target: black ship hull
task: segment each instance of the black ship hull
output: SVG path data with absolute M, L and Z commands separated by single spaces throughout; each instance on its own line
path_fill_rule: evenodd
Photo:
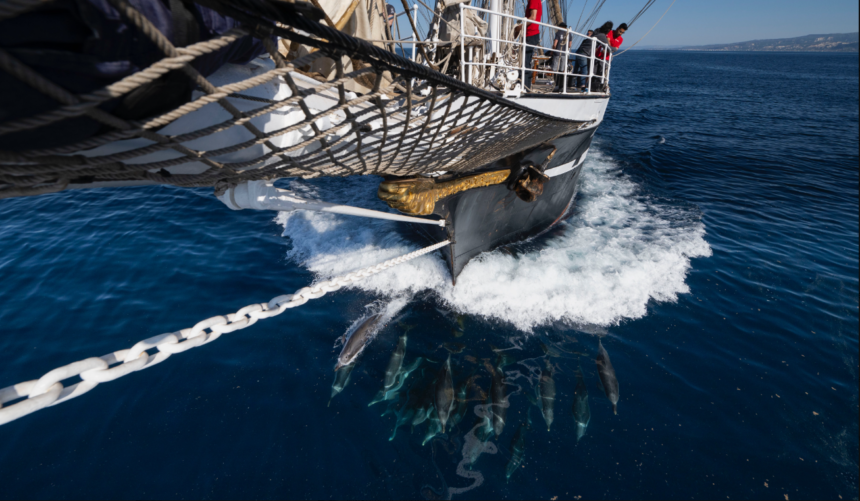
M 525 202 L 503 184 L 477 188 L 455 194 L 438 202 L 433 213 L 447 220 L 445 228 L 416 224 L 416 230 L 426 239 L 432 242 L 450 239 L 453 243 L 442 251 L 449 265 L 452 279 L 455 284 L 458 276 L 469 261 L 480 254 L 508 244 L 522 241 L 545 232 L 569 214 L 573 206 L 583 161 L 597 127 L 556 139 L 552 143 L 556 148 L 556 152 L 545 171 L 552 176 L 544 185 L 543 193 L 534 202 Z M 553 176 L 553 169 L 560 172 Z

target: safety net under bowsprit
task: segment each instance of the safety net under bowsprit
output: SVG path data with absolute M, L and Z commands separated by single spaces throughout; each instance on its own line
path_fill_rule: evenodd
M 0 7 L 0 109 L 0 198 L 56 192 L 66 188 L 126 184 L 169 184 L 188 187 L 215 186 L 216 191 L 244 181 L 293 177 L 343 176 L 366 174 L 403 176 L 441 171 L 466 172 L 581 128 L 584 122 L 562 120 L 529 109 L 325 25 L 321 11 L 301 2 L 250 0 L 231 1 L 131 0 L 11 0 Z M 65 16 L 92 32 L 86 36 L 66 35 L 47 20 Z

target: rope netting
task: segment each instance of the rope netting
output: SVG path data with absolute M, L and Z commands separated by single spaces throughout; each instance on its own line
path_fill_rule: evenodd
M 67 144 L 58 144 L 55 136 L 47 147 L 0 151 L 0 198 L 55 192 L 69 187 L 100 186 L 114 181 L 129 184 L 169 184 L 188 187 L 215 186 L 217 191 L 244 181 L 293 177 L 342 176 L 371 174 L 403 176 L 437 171 L 466 172 L 584 127 L 585 123 L 554 118 L 464 83 L 320 23 L 320 12 L 299 2 L 196 0 L 199 4 L 238 21 L 240 26 L 208 40 L 178 47 L 127 0 L 107 0 L 120 17 L 143 38 L 155 45 L 163 56 L 154 64 L 92 92 L 73 93 L 59 81 L 51 81 L 10 52 L 0 48 L 0 70 L 56 102 L 54 108 L 0 122 L 0 135 L 35 134 L 64 121 L 86 117 L 103 125 L 98 134 Z M 172 110 L 142 119 L 120 118 L 102 106 L 159 79 L 170 72 L 180 72 L 195 85 L 195 97 Z M 194 61 L 235 44 L 248 37 L 261 41 L 273 64 L 247 78 L 216 85 L 193 66 Z M 0 22 L 44 5 L 46 0 L 14 0 L 0 8 Z M 310 49 L 305 55 L 288 61 L 278 50 L 277 36 Z M 308 73 L 307 68 L 327 57 L 335 69 L 326 77 Z M 285 90 L 264 98 L 253 90 L 274 84 Z M 365 92 L 348 91 L 348 83 L 360 81 Z M 263 118 L 276 115 L 280 119 L 258 126 Z M 214 105 L 221 114 L 201 114 Z M 184 127 L 170 127 L 185 119 Z M 242 134 L 223 135 L 238 129 Z

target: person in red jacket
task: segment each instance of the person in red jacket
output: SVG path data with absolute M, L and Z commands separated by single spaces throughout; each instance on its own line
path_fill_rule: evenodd
M 540 27 L 538 24 L 526 22 L 526 42 L 527 46 L 525 50 L 525 67 L 529 70 L 532 66 L 532 59 L 535 48 L 530 46 L 536 46 L 540 45 Z M 529 0 L 525 12 L 526 18 L 540 23 L 542 15 L 542 4 L 541 0 Z M 531 90 L 532 71 L 525 70 L 525 75 L 524 90 Z
M 623 23 L 614 30 L 610 31 L 607 35 L 609 42 L 610 46 L 616 49 L 619 48 L 623 41 L 622 35 L 627 31 L 628 27 L 627 23 Z

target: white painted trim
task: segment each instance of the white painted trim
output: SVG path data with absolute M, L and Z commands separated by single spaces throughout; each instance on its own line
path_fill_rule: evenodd
M 595 121 L 598 125 L 602 122 L 608 103 L 609 99 L 605 98 L 558 99 L 548 98 L 530 98 L 528 94 L 524 94 L 520 99 L 516 100 L 517 103 L 539 112 L 555 117 L 567 120 L 583 121 L 584 122 Z
M 588 150 L 586 150 L 581 157 L 578 162 L 571 162 L 546 170 L 545 174 L 551 178 L 555 177 L 568 172 L 572 170 L 580 165 L 584 162 L 588 152 Z

